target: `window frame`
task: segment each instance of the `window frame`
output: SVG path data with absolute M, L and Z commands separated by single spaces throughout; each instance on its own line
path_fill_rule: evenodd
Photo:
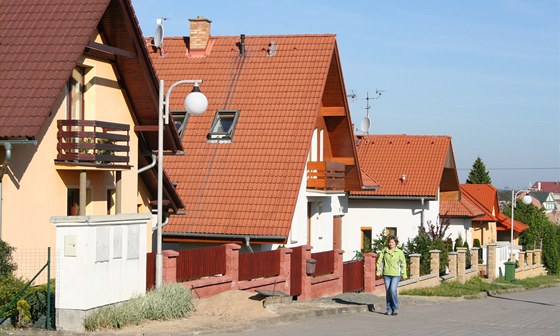
M 210 130 L 207 136 L 208 140 L 226 141 L 230 141 L 233 139 L 233 135 L 239 118 L 240 110 L 217 110 L 214 117 Z M 227 131 L 223 132 L 214 131 L 215 128 L 218 127 L 218 124 L 226 114 L 233 114 L 233 119 L 230 126 Z

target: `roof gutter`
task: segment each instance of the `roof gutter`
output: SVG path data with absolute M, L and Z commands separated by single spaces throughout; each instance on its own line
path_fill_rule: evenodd
M 3 177 L 12 158 L 12 145 L 37 145 L 37 140 L 1 140 L 0 143 L 4 149 L 4 162 L 2 162 L 0 170 L 0 241 L 2 238 L 2 216 L 3 218 L 2 210 L 3 206 L 2 201 L 3 197 L 2 193 L 3 191 L 3 187 L 2 180 L 3 182 Z
M 352 199 L 365 199 L 386 200 L 418 200 L 422 201 L 427 200 L 429 201 L 438 199 L 436 197 L 414 196 L 372 196 L 354 195 L 350 195 L 349 198 Z
M 255 240 L 270 240 L 272 241 L 285 240 L 288 238 L 284 236 L 265 236 L 243 235 L 217 234 L 190 233 L 167 232 L 163 236 L 170 237 L 182 237 L 186 238 L 187 237 L 198 238 L 227 239 L 231 239 L 240 240 L 246 242 L 252 239 Z

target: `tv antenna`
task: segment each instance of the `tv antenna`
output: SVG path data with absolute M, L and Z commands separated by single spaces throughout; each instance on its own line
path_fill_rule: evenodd
M 360 126 L 360 131 L 366 134 L 369 134 L 369 129 L 371 125 L 371 122 L 369 116 L 369 111 L 372 107 L 369 101 L 379 99 L 381 96 L 385 91 L 384 90 L 376 89 L 375 94 L 374 96 L 370 98 L 369 96 L 369 92 L 366 93 L 366 105 L 365 107 L 366 111 L 366 115 L 362 120 Z M 356 97 L 351 97 L 354 98 Z
M 156 20 L 157 25 L 153 41 L 153 46 L 160 50 L 160 57 L 162 57 L 165 55 L 164 46 L 163 47 L 164 41 L 164 31 L 163 22 L 168 19 L 164 17 L 161 17 Z

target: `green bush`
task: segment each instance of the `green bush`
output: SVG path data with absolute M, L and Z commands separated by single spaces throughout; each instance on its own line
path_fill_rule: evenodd
M 515 209 L 515 219 L 527 224 L 530 228 L 522 232 L 519 239 L 521 244 L 527 250 L 538 248 L 540 244 L 534 245 L 542 240 L 542 259 L 545 266 L 550 274 L 560 274 L 560 227 L 551 222 L 546 216 L 544 209 L 538 209 L 532 204 L 526 205 L 521 202 L 517 202 Z M 504 209 L 504 214 L 511 216 L 511 210 L 509 207 Z
M 31 287 L 26 291 L 25 300 L 31 305 L 30 309 L 32 320 L 34 323 L 42 316 L 46 317 L 47 307 L 47 284 Z M 55 328 L 55 317 L 55 286 L 54 281 L 51 281 L 50 298 L 50 316 L 51 328 Z
M 110 328 L 114 329 L 121 328 L 127 325 L 138 324 L 145 320 L 166 320 L 185 317 L 194 310 L 194 305 L 192 296 L 190 290 L 179 284 L 167 284 L 158 289 L 151 291 L 145 296 L 139 296 L 121 304 L 101 308 L 87 315 L 84 320 L 84 326 L 86 330 L 91 331 Z
M 0 311 L 4 310 L 5 306 L 8 305 L 19 291 L 25 284 L 23 280 L 12 275 L 2 275 L 0 278 Z M 0 318 L 11 317 L 17 317 L 17 309 L 16 305 L 12 305 Z
M 12 252 L 16 249 L 7 243 L 1 240 L 0 241 L 0 276 L 11 275 L 17 268 L 17 264 L 13 261 Z
M 468 242 L 465 241 L 463 247 L 465 247 L 467 249 L 466 252 L 466 269 L 470 269 L 472 267 L 471 258 L 471 253 Z

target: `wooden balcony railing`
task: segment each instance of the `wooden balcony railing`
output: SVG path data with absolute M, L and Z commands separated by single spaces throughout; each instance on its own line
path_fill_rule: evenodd
M 307 189 L 332 190 L 344 190 L 345 186 L 345 164 L 336 162 L 328 162 L 322 161 L 320 162 L 308 162 L 307 167 L 308 172 L 307 175 Z
M 79 165 L 110 166 L 129 166 L 130 154 L 130 125 L 92 120 L 57 120 L 58 131 L 57 135 L 58 141 L 58 153 L 56 161 L 72 163 Z

